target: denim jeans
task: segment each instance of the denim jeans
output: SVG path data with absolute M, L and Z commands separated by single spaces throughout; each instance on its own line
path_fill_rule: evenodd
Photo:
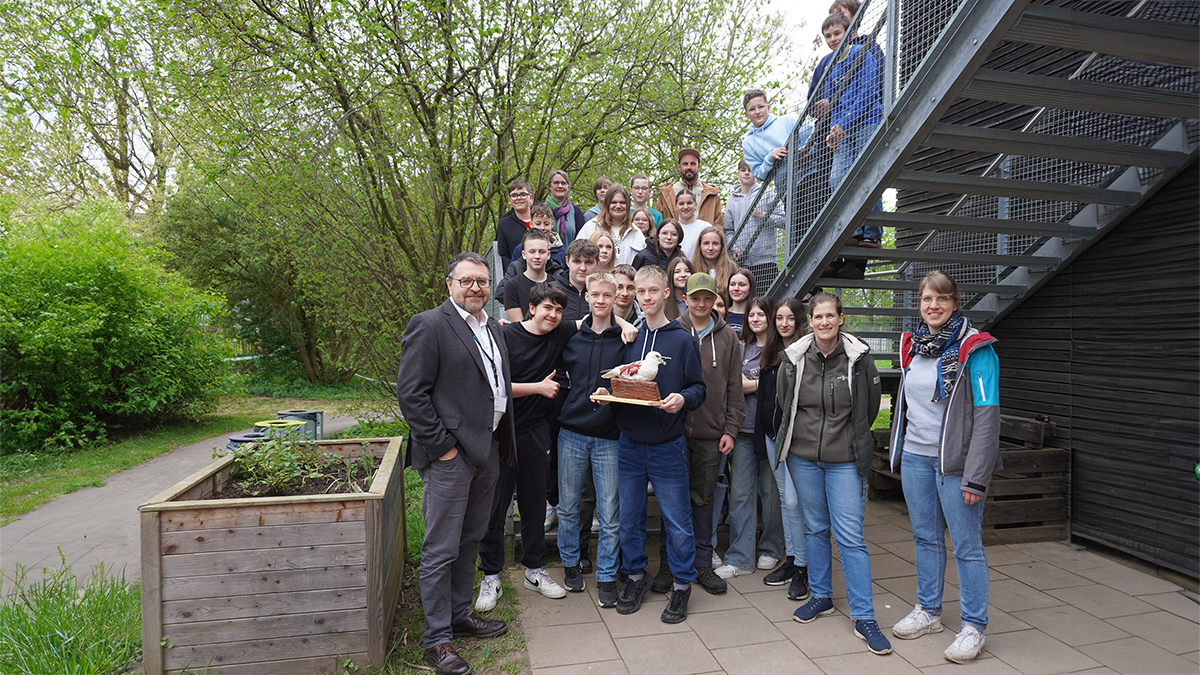
M 686 444 L 683 437 L 665 443 L 652 445 L 638 443 L 622 435 L 619 442 L 618 464 L 620 536 L 623 572 L 630 574 L 642 572 L 648 564 L 646 553 L 647 483 L 653 486 L 667 539 L 667 553 L 669 566 L 676 582 L 690 583 L 696 580 L 695 554 Z
M 982 540 L 982 519 L 985 503 L 983 499 L 970 506 L 964 504 L 960 476 L 938 476 L 937 457 L 926 457 L 904 452 L 901 459 L 902 486 L 913 529 L 917 572 L 917 598 L 922 607 L 932 614 L 940 614 L 942 609 L 946 555 L 944 532 L 948 525 L 954 548 L 960 592 L 961 620 L 972 625 L 982 632 L 987 628 L 987 605 L 989 593 L 989 572 Z
M 741 433 L 736 438 L 734 448 L 730 454 L 731 474 L 728 500 L 729 504 L 730 541 L 724 563 L 747 569 L 754 569 L 756 565 L 755 542 L 757 531 L 757 519 L 758 503 L 762 500 L 763 524 L 763 534 L 758 539 L 757 554 L 781 558 L 783 547 L 783 533 L 775 480 L 766 461 L 758 459 L 754 451 L 752 435 Z
M 726 508 L 726 498 L 729 488 L 729 462 L 727 457 L 723 457 L 720 463 L 718 471 L 718 478 L 716 487 L 714 491 L 713 500 L 712 535 L 710 539 L 711 546 L 715 552 L 718 544 L 717 537 L 717 529 L 722 513 Z
M 862 151 L 875 129 L 875 125 L 864 125 L 855 128 L 846 130 L 846 136 L 833 151 L 832 166 L 830 173 L 830 187 L 835 192 L 843 179 Z M 882 238 L 882 226 L 859 226 L 853 236 L 878 239 Z M 882 211 L 882 201 L 878 199 L 872 210 Z
M 793 557 L 795 566 L 804 567 L 808 564 L 804 541 L 804 523 L 802 506 L 788 470 L 786 462 L 779 462 L 775 469 L 774 474 L 780 503 L 785 549 L 785 555 Z M 776 441 L 767 436 L 766 441 L 769 463 L 775 462 L 776 454 Z
M 858 474 L 856 462 L 813 462 L 791 454 L 785 461 L 803 505 L 810 588 L 814 598 L 832 598 L 832 562 L 831 531 L 836 538 L 841 559 L 851 617 L 855 621 L 874 618 L 870 561 L 863 535 L 863 522 L 865 506 L 865 480 Z
M 619 544 L 618 463 L 618 441 L 586 436 L 561 428 L 558 442 L 559 460 L 558 548 L 564 567 L 578 565 L 580 554 L 580 505 L 589 466 L 591 470 L 596 491 L 596 512 L 600 525 L 595 574 L 596 581 L 616 581 L 617 556 Z

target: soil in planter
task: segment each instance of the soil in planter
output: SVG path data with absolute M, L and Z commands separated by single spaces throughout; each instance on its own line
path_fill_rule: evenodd
M 360 461 L 356 461 L 351 464 L 352 471 L 348 477 L 343 464 L 337 462 L 333 466 L 339 468 L 337 472 L 306 479 L 300 488 L 284 491 L 275 491 L 257 494 L 248 490 L 241 480 L 235 477 L 220 491 L 212 494 L 204 499 L 234 499 L 260 497 L 291 496 L 302 496 L 326 494 L 351 494 L 367 491 L 376 472 L 383 459 L 379 457 L 372 457 L 371 468 L 368 472 Z

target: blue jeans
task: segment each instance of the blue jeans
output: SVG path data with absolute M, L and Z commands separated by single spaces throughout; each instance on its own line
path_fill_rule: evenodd
M 776 465 L 774 473 L 780 504 L 786 555 L 793 557 L 795 566 L 804 567 L 808 564 L 804 541 L 804 523 L 802 506 L 785 461 Z M 767 436 L 766 441 L 769 462 L 774 462 L 776 458 L 776 442 Z
M 833 151 L 832 166 L 830 173 L 830 189 L 836 191 L 845 176 L 860 154 L 875 130 L 876 125 L 865 125 L 846 130 L 846 136 Z M 883 232 L 881 226 L 860 226 L 854 233 L 854 237 L 881 239 Z M 882 211 L 882 201 L 878 199 L 872 210 Z
M 901 460 L 902 485 L 914 534 L 918 601 L 930 614 L 940 614 L 942 609 L 946 555 L 944 532 L 948 525 L 954 548 L 960 592 L 961 620 L 983 632 L 988 625 L 987 606 L 989 591 L 989 572 L 982 540 L 982 519 L 985 503 L 983 499 L 970 506 L 964 504 L 960 476 L 938 476 L 938 458 L 915 455 L 904 451 Z
M 595 575 L 597 581 L 616 581 L 617 557 L 619 542 L 618 461 L 618 441 L 587 436 L 560 428 L 558 444 L 559 519 L 558 548 L 564 567 L 578 565 L 580 555 L 580 503 L 588 468 L 591 467 L 596 493 L 596 514 L 600 522 Z
M 838 543 L 851 617 L 855 621 L 874 618 L 870 561 L 863 535 L 863 522 L 865 506 L 865 481 L 858 473 L 855 462 L 813 462 L 790 454 L 785 461 L 803 505 L 805 524 L 805 545 L 807 550 L 810 587 L 813 598 L 832 598 L 832 563 L 831 530 Z
M 759 460 L 755 454 L 752 434 L 739 433 L 729 457 L 731 472 L 728 501 L 729 506 L 730 541 L 724 563 L 747 569 L 755 569 L 758 502 L 762 500 L 763 524 L 763 534 L 758 540 L 757 554 L 781 558 L 783 546 L 783 535 L 777 487 L 767 462 Z
M 622 569 L 627 575 L 642 572 L 649 562 L 646 554 L 647 482 L 653 486 L 666 535 L 668 563 L 676 583 L 690 583 L 696 580 L 695 553 L 686 443 L 683 437 L 661 444 L 640 444 L 622 434 L 619 443 L 618 462 L 621 562 Z

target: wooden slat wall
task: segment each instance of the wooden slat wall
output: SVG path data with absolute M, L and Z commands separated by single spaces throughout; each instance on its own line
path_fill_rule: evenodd
M 1073 533 L 1103 541 L 1163 565 L 1195 576 L 1200 575 L 1200 493 L 1192 470 L 1200 457 L 1200 218 L 1200 172 L 1194 162 L 1146 204 L 993 328 L 1001 361 L 1001 400 L 1006 414 L 1048 414 L 1058 427 L 1058 438 L 1046 442 L 1071 449 L 1069 500 Z

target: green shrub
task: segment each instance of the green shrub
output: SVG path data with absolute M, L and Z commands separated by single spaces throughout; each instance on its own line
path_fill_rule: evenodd
M 5 452 L 77 447 L 104 437 L 109 430 L 175 418 L 193 418 L 210 408 L 220 391 L 223 375 L 222 357 L 229 353 L 229 341 L 206 329 L 224 310 L 220 297 L 191 289 L 178 275 L 163 271 L 152 250 L 139 249 L 122 228 L 121 214 L 103 205 L 36 218 L 16 218 L 0 203 L 0 331 L 5 373 L 0 385 L 0 434 Z

